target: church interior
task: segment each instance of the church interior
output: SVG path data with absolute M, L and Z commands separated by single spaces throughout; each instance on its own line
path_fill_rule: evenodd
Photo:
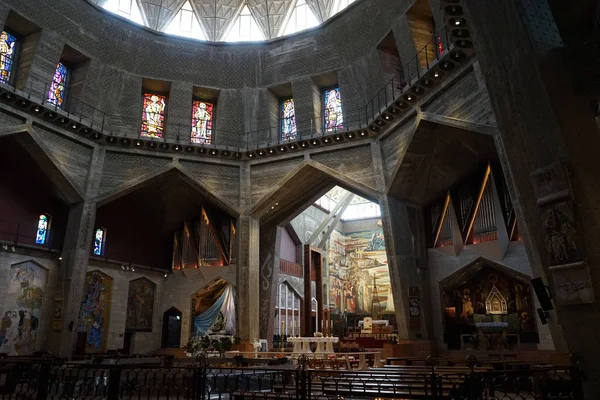
M 446 399 L 451 400 L 600 399 L 600 341 L 594 333 L 599 327 L 600 269 L 600 165 L 596 153 L 600 147 L 600 1 L 587 0 L 331 0 L 0 0 L 0 347 L 0 399 L 184 399 L 207 400 Z

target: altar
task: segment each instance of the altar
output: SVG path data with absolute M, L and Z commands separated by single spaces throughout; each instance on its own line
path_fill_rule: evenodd
M 339 343 L 339 337 L 291 337 L 286 340 L 290 343 L 293 343 L 293 354 L 311 354 L 313 353 L 310 347 L 310 343 L 316 343 L 317 345 L 315 353 L 334 353 L 333 343 Z

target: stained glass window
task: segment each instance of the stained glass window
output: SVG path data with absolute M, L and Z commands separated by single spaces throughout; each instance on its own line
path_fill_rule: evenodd
M 293 140 L 297 138 L 297 129 L 296 124 L 294 103 L 293 99 L 287 99 L 281 102 L 281 137 L 282 141 Z
M 42 214 L 39 216 L 36 235 L 36 244 L 46 244 L 48 238 L 48 234 L 50 221 L 50 216 L 46 214 Z
M 166 100 L 166 96 L 150 93 L 145 93 L 143 97 L 143 106 L 141 130 L 141 136 L 146 137 L 162 138 L 164 131 L 165 116 Z
M 214 106 L 212 103 L 203 101 L 193 101 L 192 116 L 192 123 L 191 142 L 201 144 L 212 144 L 213 115 L 214 111 Z
M 106 230 L 102 228 L 97 228 L 95 232 L 94 241 L 94 245 L 93 254 L 96 255 L 100 255 L 98 256 L 104 255 L 105 245 L 106 234 Z
M 56 106 L 60 109 L 63 105 L 65 100 L 67 83 L 68 75 L 68 69 L 64 64 L 59 62 L 57 65 L 54 76 L 49 89 L 47 102 Z
M 9 83 L 14 61 L 16 47 L 16 37 L 5 31 L 0 32 L 0 83 Z
M 324 95 L 324 127 L 326 132 L 334 131 L 338 129 L 342 129 L 343 125 L 343 120 L 341 102 L 339 88 L 334 88 L 325 90 Z

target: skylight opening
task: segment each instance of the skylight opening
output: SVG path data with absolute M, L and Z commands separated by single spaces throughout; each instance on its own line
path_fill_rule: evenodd
M 352 195 L 350 202 L 343 211 L 341 218 L 342 221 L 346 221 L 364 219 L 377 218 L 381 218 L 381 212 L 379 204 L 372 202 L 357 195 Z M 350 192 L 340 187 L 336 186 L 327 193 L 317 200 L 314 204 L 329 212 L 333 211 L 338 203 L 344 200 Z
M 310 8 L 306 3 L 305 0 L 298 0 L 294 9 L 287 24 L 284 34 L 285 35 L 291 34 L 297 32 L 317 26 L 319 23 L 316 17 Z
M 135 0 L 108 0 L 102 7 L 106 10 L 113 13 L 128 19 L 140 25 L 144 25 L 143 19 L 141 13 L 137 4 Z
M 247 5 L 244 6 L 240 14 L 235 20 L 225 38 L 225 42 L 250 41 L 261 41 L 266 39 L 251 13 Z
M 194 13 L 191 5 L 189 1 L 186 1 L 180 10 L 165 30 L 165 33 L 186 37 L 202 40 L 206 40 L 206 37 Z

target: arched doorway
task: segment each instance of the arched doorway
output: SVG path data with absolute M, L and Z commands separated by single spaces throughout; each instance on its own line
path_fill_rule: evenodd
M 162 341 L 161 348 L 180 348 L 181 332 L 181 322 L 182 312 L 173 307 L 163 313 Z

